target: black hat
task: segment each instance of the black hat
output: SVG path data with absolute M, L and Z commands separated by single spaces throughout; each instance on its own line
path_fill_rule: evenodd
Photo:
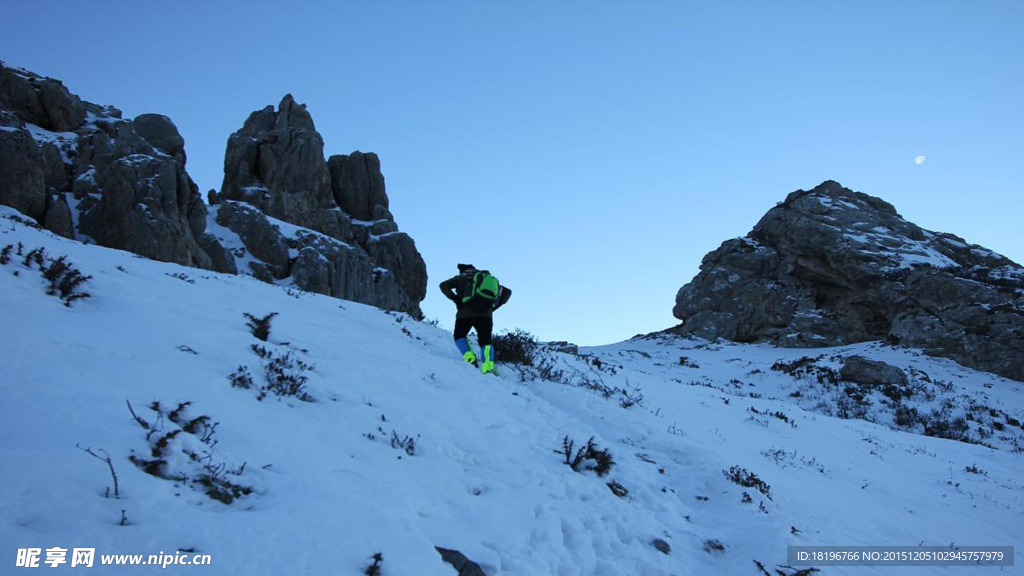
M 461 274 L 471 270 L 476 270 L 475 266 L 471 264 L 465 264 L 461 263 L 456 266 Z

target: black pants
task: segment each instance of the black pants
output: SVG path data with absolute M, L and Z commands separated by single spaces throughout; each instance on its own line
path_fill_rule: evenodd
M 493 319 L 490 317 L 474 317 L 470 318 L 457 318 L 455 324 L 453 336 L 455 340 L 466 338 L 471 330 L 475 328 L 480 346 L 484 346 L 491 345 L 492 339 Z

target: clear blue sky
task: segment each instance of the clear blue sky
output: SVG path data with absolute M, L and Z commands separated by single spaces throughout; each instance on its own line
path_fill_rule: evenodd
M 675 292 L 696 273 L 701 257 L 728 238 L 745 234 L 786 193 L 831 179 L 892 202 L 905 217 L 931 230 L 950 231 L 1024 262 L 1024 184 L 1024 1 L 834 2 L 313 2 L 290 4 L 275 2 L 38 2 L 7 2 L 0 59 L 61 80 L 86 100 L 119 106 L 127 117 L 154 111 L 171 116 L 186 139 L 189 172 L 203 190 L 220 187 L 226 139 L 252 111 L 277 102 L 288 92 L 307 105 L 331 155 L 358 150 L 379 152 L 396 221 L 414 237 L 429 266 L 430 290 L 423 310 L 450 326 L 453 309 L 435 288 L 462 260 L 491 268 L 516 294 L 497 320 L 498 327 L 522 327 L 545 339 L 566 339 L 586 344 L 607 343 L 676 324 L 671 314 Z

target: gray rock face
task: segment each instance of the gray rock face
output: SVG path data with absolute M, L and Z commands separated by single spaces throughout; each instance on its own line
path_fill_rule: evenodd
M 204 239 L 205 249 L 199 242 L 206 225 L 206 208 L 185 168 L 184 142 L 173 123 L 164 116 L 145 114 L 137 122 L 122 119 L 119 110 L 85 102 L 69 92 L 60 82 L 0 63 L 0 201 L 36 219 L 48 229 L 67 237 L 92 240 L 104 246 L 127 250 L 148 258 L 202 268 L 230 271 L 228 264 L 218 267 L 208 251 L 224 253 L 213 238 Z
M 28 132 L 22 129 L 9 130 L 0 127 L 0 203 L 10 206 L 39 221 L 44 220 L 47 202 L 42 150 Z
M 218 203 L 216 223 L 236 233 L 245 250 L 258 261 L 250 260 L 246 271 L 264 279 L 279 280 L 290 277 L 298 288 L 422 316 L 418 303 L 426 296 L 426 266 L 411 237 L 399 230 L 390 211 L 377 155 L 359 152 L 323 159 L 323 141 L 304 105 L 297 104 L 290 94 L 285 96 L 276 110 L 270 106 L 251 114 L 241 129 L 229 137 L 225 159 L 225 177 L 220 193 L 210 193 L 211 204 Z M 302 227 L 305 231 L 286 230 L 284 223 Z
M 847 357 L 839 374 L 844 380 L 868 386 L 877 386 L 892 385 L 905 387 L 909 384 L 907 376 L 902 369 L 884 362 L 872 360 L 861 356 L 854 355 Z
M 60 81 L 43 77 L 23 69 L 8 68 L 0 61 L 0 108 L 11 112 L 23 122 L 33 124 L 49 131 L 62 132 L 76 130 L 85 123 L 86 107 L 79 97 L 69 92 Z
M 74 226 L 70 208 L 66 198 L 62 193 L 55 195 L 48 195 L 49 203 L 46 210 L 44 223 L 42 223 L 44 228 L 66 238 L 74 238 Z
M 889 203 L 875 197 L 851 191 L 830 180 L 809 191 L 796 191 L 767 213 L 746 237 L 729 240 L 703 258 L 699 275 L 678 291 L 673 314 L 683 323 L 675 329 L 679 333 L 744 342 L 769 342 L 784 347 L 819 347 L 885 339 L 952 359 L 964 365 L 1024 381 L 1024 268 L 1005 257 L 950 234 L 931 232 L 904 220 Z
M 383 218 L 374 212 L 379 205 L 386 211 L 388 207 L 388 200 L 385 190 L 384 178 L 381 172 L 379 159 L 375 153 L 362 153 L 357 151 L 349 155 L 334 155 L 328 161 L 333 197 L 338 205 L 353 218 L 366 221 Z

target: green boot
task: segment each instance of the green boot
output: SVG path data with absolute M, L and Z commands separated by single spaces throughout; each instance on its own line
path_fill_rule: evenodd
M 463 357 L 466 363 L 477 365 L 477 358 L 473 351 L 471 350 L 464 353 Z
M 493 373 L 495 367 L 493 349 L 491 345 L 487 345 L 482 350 L 484 361 L 480 367 L 482 375 L 483 374 Z

